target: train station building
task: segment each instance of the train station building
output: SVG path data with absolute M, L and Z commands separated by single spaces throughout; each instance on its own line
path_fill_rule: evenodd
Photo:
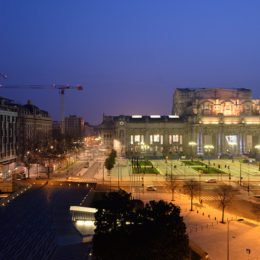
M 251 89 L 245 89 L 199 88 L 201 89 L 177 88 L 173 96 L 172 112 L 167 115 L 137 115 L 103 116 L 103 121 L 100 126 L 100 130 L 103 144 L 107 147 L 116 149 L 121 155 L 127 155 L 140 154 L 154 156 L 159 156 L 166 155 L 170 157 L 174 157 L 181 154 L 190 155 L 210 155 L 215 156 L 222 155 L 237 156 L 247 154 L 256 155 L 260 150 L 260 99 L 253 99 Z

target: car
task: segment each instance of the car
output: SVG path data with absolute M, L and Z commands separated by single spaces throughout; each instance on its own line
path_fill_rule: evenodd
M 210 179 L 206 180 L 206 183 L 216 183 L 218 181 L 215 179 Z
M 152 186 L 148 186 L 147 189 L 147 191 L 156 191 L 157 189 L 156 188 Z

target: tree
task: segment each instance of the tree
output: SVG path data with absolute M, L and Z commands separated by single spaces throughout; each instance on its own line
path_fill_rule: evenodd
M 29 151 L 28 151 L 24 157 L 23 160 L 23 162 L 26 167 L 28 171 L 28 180 L 30 177 L 30 171 L 32 164 L 37 163 L 38 161 L 37 155 L 36 154 Z
M 105 161 L 105 168 L 107 169 L 108 173 L 109 175 L 111 170 L 114 166 L 114 163 L 113 158 L 112 160 L 109 156 Z
M 188 194 L 189 192 L 191 202 L 191 206 L 190 211 L 193 211 L 193 199 L 195 194 L 199 188 L 199 184 L 194 179 L 190 179 L 190 180 L 185 181 L 184 185 L 184 189 L 185 189 Z
M 188 254 L 188 237 L 186 233 L 186 227 L 180 214 L 180 208 L 171 203 L 160 201 L 159 202 L 151 201 L 144 206 L 138 201 L 129 200 L 131 195 L 121 190 L 118 193 L 114 192 L 107 194 L 103 200 L 95 206 L 99 209 L 95 215 L 95 222 L 96 226 L 95 233 L 93 240 L 93 253 L 97 258 L 106 259 L 166 259 L 183 259 Z
M 115 159 L 117 155 L 116 151 L 113 148 L 109 155 L 105 161 L 105 166 L 108 171 L 109 175 L 111 170 L 114 167 L 115 163 Z
M 166 185 L 171 189 L 172 195 L 172 201 L 174 201 L 174 193 L 177 186 L 178 186 L 177 177 L 176 175 L 170 174 L 171 175 L 167 175 L 166 180 Z
M 231 202 L 233 198 L 234 192 L 234 191 L 233 187 L 225 184 L 220 186 L 219 186 L 215 191 L 217 195 L 219 202 L 219 206 L 221 207 L 222 211 L 222 219 L 221 223 L 225 223 L 224 220 L 224 213 L 225 209 Z
M 51 162 L 63 159 L 64 158 L 64 154 L 59 154 L 59 151 L 58 151 L 56 146 L 54 146 L 51 144 L 50 144 L 43 149 L 42 149 L 39 155 L 40 155 L 40 158 L 41 162 L 46 162 L 47 160 L 47 173 L 49 179 L 50 177 L 50 168 Z

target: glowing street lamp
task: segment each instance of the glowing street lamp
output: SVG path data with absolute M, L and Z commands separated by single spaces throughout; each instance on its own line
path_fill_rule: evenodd
M 193 150 L 196 145 L 197 147 L 197 143 L 193 141 L 191 141 L 187 144 L 191 147 L 192 155 L 192 162 L 193 160 Z
M 212 145 L 204 145 L 204 149 L 205 151 L 208 155 L 209 156 L 212 151 L 214 150 L 214 146 Z M 210 164 L 210 159 L 208 158 L 208 164 Z

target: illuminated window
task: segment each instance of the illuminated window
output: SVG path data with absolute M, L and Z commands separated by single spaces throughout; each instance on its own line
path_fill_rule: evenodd
M 174 135 L 173 134 L 172 139 L 173 144 L 175 142 L 179 142 L 179 136 L 178 135 Z
M 150 144 L 153 144 L 153 135 L 150 135 Z
M 136 142 L 140 142 L 140 135 L 135 135 L 134 140 Z
M 237 136 L 235 135 L 228 135 L 230 136 L 225 136 L 226 140 L 229 146 L 230 145 L 232 146 L 237 145 Z
M 141 135 L 141 143 L 144 143 L 144 135 Z
M 130 143 L 133 144 L 133 135 L 131 135 L 130 138 Z
M 184 143 L 182 141 L 182 135 L 178 136 L 180 137 L 180 144 Z
M 160 142 L 160 135 L 156 135 L 152 136 L 154 137 L 153 141 L 156 142 Z
M 160 138 L 160 143 L 163 144 L 163 135 L 161 135 Z
M 172 135 L 169 135 L 169 144 L 172 144 Z

